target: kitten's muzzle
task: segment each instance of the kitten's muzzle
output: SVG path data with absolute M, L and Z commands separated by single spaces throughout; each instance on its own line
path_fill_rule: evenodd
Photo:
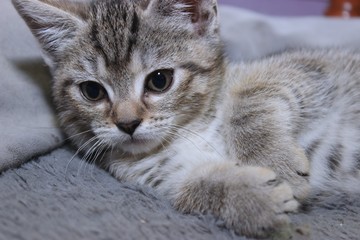
M 120 122 L 115 125 L 119 128 L 118 129 L 127 134 L 131 136 L 132 136 L 135 131 L 140 124 L 141 124 L 142 120 L 138 119 L 128 122 Z

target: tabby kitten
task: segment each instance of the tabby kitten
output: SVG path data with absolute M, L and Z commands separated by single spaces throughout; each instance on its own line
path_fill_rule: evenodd
M 166 196 L 175 208 L 185 213 L 210 212 L 238 234 L 262 237 L 289 223 L 287 213 L 298 210 L 298 201 L 307 197 L 310 185 L 323 188 L 331 181 L 347 175 L 357 179 L 360 159 L 360 104 L 360 55 L 341 51 L 304 51 L 287 53 L 249 64 L 232 65 L 225 60 L 219 32 L 216 0 L 96 0 L 89 2 L 75 2 L 48 0 L 12 0 L 15 6 L 41 44 L 47 61 L 53 72 L 53 94 L 62 127 L 85 157 L 94 159 L 121 181 L 128 181 L 153 187 L 160 194 Z

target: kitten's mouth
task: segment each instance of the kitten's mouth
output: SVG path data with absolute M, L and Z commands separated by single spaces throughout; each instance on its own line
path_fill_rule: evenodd
M 127 145 L 141 145 L 145 144 L 149 142 L 149 140 L 141 138 L 137 138 L 131 137 L 130 139 L 125 141 L 124 144 Z
M 133 154 L 140 154 L 145 153 L 151 151 L 158 146 L 158 142 L 155 140 L 148 139 L 144 138 L 139 138 L 134 137 L 130 138 L 121 143 L 121 147 L 124 151 L 129 152 Z

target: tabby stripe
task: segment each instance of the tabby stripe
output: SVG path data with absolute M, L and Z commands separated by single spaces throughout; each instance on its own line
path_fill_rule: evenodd
M 181 68 L 189 70 L 190 72 L 203 74 L 206 73 L 210 72 L 214 69 L 213 66 L 209 68 L 205 68 L 193 62 L 188 62 L 183 64 L 179 67 Z
M 156 176 L 153 172 L 152 175 L 151 173 L 149 177 L 148 175 L 148 177 L 145 181 L 146 184 L 149 184 L 155 180 Z
M 189 88 L 191 83 L 193 82 L 194 78 L 193 76 L 190 76 L 182 82 L 179 86 L 178 88 L 178 92 L 185 93 L 187 92 Z M 183 97 L 182 95 L 178 97 Z
M 204 74 L 210 72 L 215 68 L 212 66 L 208 68 L 205 68 L 195 63 L 191 62 L 188 62 L 181 65 L 180 64 L 180 68 L 186 69 L 195 74 Z M 180 93 L 181 92 L 187 92 L 190 85 L 194 79 L 194 75 L 192 74 L 183 82 L 181 84 L 178 89 Z
M 137 15 L 136 11 L 134 11 L 132 22 L 131 29 L 131 33 L 133 34 L 137 34 L 137 33 L 139 29 L 139 19 Z
M 165 158 L 161 160 L 160 159 L 158 166 L 160 168 L 161 168 L 167 164 L 169 162 L 170 158 Z
M 314 141 L 306 148 L 305 152 L 306 150 L 306 156 L 311 160 L 315 152 L 321 144 L 322 143 L 320 139 Z
M 160 186 L 164 181 L 165 183 L 165 179 L 168 179 L 170 174 L 172 173 L 169 172 L 164 172 L 159 176 L 157 177 L 155 181 L 151 184 L 152 187 L 156 187 Z M 181 170 L 180 169 L 180 168 L 176 168 L 175 171 Z
M 133 51 L 134 45 L 136 44 L 137 40 L 137 35 L 139 27 L 139 19 L 136 12 L 134 10 L 132 21 L 131 27 L 130 29 L 131 33 L 129 37 L 128 38 L 128 47 L 126 55 L 126 61 L 130 61 L 131 54 Z
M 159 179 L 155 181 L 151 186 L 154 188 L 155 188 L 162 184 L 164 181 L 163 179 Z
M 139 176 L 143 176 L 150 172 L 153 168 L 154 167 L 150 167 L 148 168 L 147 168 L 143 170 L 139 173 Z
M 339 167 L 342 155 L 343 147 L 341 144 L 339 144 L 332 148 L 331 149 L 330 154 L 329 154 L 327 158 L 328 158 L 328 165 L 330 169 L 330 171 L 331 169 L 334 173 L 338 167 Z
M 113 59 L 112 63 L 115 64 L 119 62 L 118 55 L 119 57 L 119 53 L 122 47 L 122 45 L 119 39 L 117 39 L 117 32 L 118 30 L 116 26 L 115 27 L 112 21 L 109 21 L 110 28 L 112 31 L 112 39 L 108 39 L 108 36 L 105 36 L 106 40 L 109 45 L 109 46 L 111 50 L 111 45 L 113 45 L 113 47 L 116 52 L 111 54 L 113 55 L 113 56 L 112 61 Z
M 104 50 L 104 49 L 99 40 L 98 37 L 99 31 L 98 33 L 97 25 L 95 24 L 93 24 L 91 30 L 91 35 L 90 37 L 93 43 L 94 48 L 99 52 L 100 52 L 103 57 L 104 57 L 106 66 L 109 66 L 110 64 L 109 58 L 108 57 Z
M 71 85 L 72 86 L 74 82 L 72 81 L 74 80 L 69 79 L 65 79 L 62 83 L 62 85 L 60 89 L 61 89 L 61 96 L 66 99 L 69 98 L 68 89 L 68 87 L 69 89 Z

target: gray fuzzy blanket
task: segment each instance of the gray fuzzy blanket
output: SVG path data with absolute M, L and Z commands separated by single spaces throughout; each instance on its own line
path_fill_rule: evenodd
M 245 239 L 222 227 L 222 223 L 209 215 L 183 215 L 173 210 L 166 201 L 148 189 L 138 186 L 118 182 L 106 172 L 79 159 L 65 140 L 57 125 L 50 98 L 50 88 L 51 78 L 40 56 L 41 51 L 27 28 L 11 5 L 10 0 L 1 0 L 0 5 L 0 168 L 0 239 L 8 240 L 17 239 Z M 259 58 L 271 53 L 293 47 L 342 46 L 360 49 L 360 20 L 337 20 L 318 17 L 298 18 L 277 18 L 260 15 L 240 9 L 222 7 L 220 12 L 222 17 L 222 31 L 229 57 L 233 60 L 243 60 Z M 340 193 L 336 195 L 317 195 L 309 205 L 299 213 L 291 216 L 293 220 L 292 239 L 360 239 L 360 196 Z

